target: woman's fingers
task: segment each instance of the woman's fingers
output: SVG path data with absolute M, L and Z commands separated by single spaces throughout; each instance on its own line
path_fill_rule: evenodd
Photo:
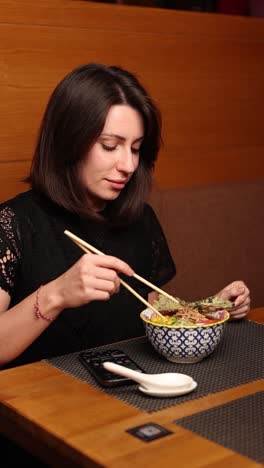
M 245 316 L 249 312 L 249 308 L 248 305 L 245 305 L 235 310 L 231 310 L 230 313 L 231 317 L 234 318 L 240 318 L 241 316 Z
M 235 293 L 233 297 L 235 298 L 235 306 L 230 312 L 231 318 L 234 319 L 240 319 L 245 317 L 248 313 L 250 309 L 250 294 L 249 290 L 246 285 L 242 282 L 241 281 L 237 281 L 232 283 L 232 287 L 231 289 L 232 293 Z
M 222 290 L 216 295 L 218 295 L 223 298 L 234 302 L 234 307 L 230 311 L 231 318 L 236 319 L 242 318 L 246 316 L 250 309 L 250 292 L 246 284 L 242 281 L 238 280 L 233 282 L 228 285 Z
M 63 308 L 76 307 L 95 300 L 108 300 L 111 296 L 119 291 L 120 287 L 120 279 L 118 274 L 122 273 L 130 276 L 134 274 L 130 266 L 118 258 L 107 255 L 103 256 L 91 254 L 84 254 L 75 264 L 58 279 L 57 284 L 63 304 Z
M 235 312 L 240 310 L 241 308 L 245 308 L 250 309 L 250 298 L 248 297 L 238 305 L 233 307 L 232 310 L 233 311 Z
M 134 272 L 132 268 L 125 262 L 115 257 L 106 255 L 93 255 L 93 260 L 90 255 L 84 255 L 85 261 L 92 260 L 94 265 L 112 270 L 113 270 L 118 273 L 122 273 L 128 276 L 133 276 Z
M 130 274 L 134 271 L 125 263 L 114 257 L 106 257 L 106 256 L 102 259 L 96 258 L 91 264 L 90 260 L 87 265 L 88 259 L 84 257 L 83 261 L 84 263 L 81 268 L 83 280 L 88 283 L 88 287 L 92 287 L 95 289 L 109 292 L 111 294 L 118 292 L 120 288 L 120 279 L 118 275 L 116 270 L 120 271 L 124 273 L 126 272 Z
M 93 289 L 95 290 L 108 292 L 110 295 L 114 294 L 118 292 L 120 288 L 120 282 L 118 278 L 115 280 L 110 280 L 97 278 L 93 277 L 94 278 L 90 278 L 87 285 L 88 289 Z

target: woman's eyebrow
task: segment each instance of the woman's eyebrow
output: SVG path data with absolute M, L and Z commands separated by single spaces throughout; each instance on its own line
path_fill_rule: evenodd
M 126 138 L 120 135 L 116 134 L 111 134 L 103 133 L 102 132 L 101 137 L 114 138 L 118 139 L 125 142 Z M 141 141 L 145 138 L 143 137 L 144 136 L 140 137 L 134 140 L 133 143 L 136 143 Z

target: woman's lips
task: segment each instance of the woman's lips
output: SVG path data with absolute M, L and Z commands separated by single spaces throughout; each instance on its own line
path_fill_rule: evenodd
M 119 190 L 124 188 L 127 182 L 127 180 L 114 180 L 106 179 L 114 189 L 119 189 Z

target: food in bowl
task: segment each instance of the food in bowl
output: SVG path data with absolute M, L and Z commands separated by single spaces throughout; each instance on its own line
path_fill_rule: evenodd
M 140 315 L 145 327 L 146 334 L 153 347 L 163 356 L 172 362 L 185 363 L 193 363 L 201 360 L 213 352 L 216 347 L 219 343 L 223 335 L 226 323 L 230 316 L 228 310 L 233 307 L 233 303 L 217 297 L 210 297 L 200 301 L 192 302 L 188 302 L 178 299 L 178 303 L 160 294 L 158 299 L 152 304 L 163 316 L 163 318 L 159 316 L 149 309 L 144 310 Z

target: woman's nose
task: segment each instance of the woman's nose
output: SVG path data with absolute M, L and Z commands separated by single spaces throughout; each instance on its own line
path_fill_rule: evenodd
M 129 174 L 134 172 L 136 169 L 138 165 L 138 155 L 131 153 L 133 152 L 129 149 L 130 150 L 123 151 L 118 160 L 118 162 L 117 166 L 118 170 L 125 172 Z

